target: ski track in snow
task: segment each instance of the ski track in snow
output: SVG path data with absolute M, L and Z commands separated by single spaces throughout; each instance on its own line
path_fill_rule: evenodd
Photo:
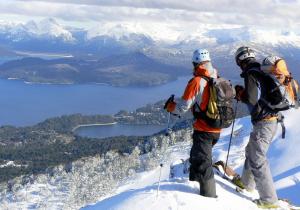
M 199 191 L 199 187 L 198 183 L 188 181 L 188 177 L 176 179 L 169 179 L 169 165 L 179 160 L 188 158 L 191 144 L 185 143 L 180 143 L 168 149 L 166 153 L 168 161 L 165 161 L 162 170 L 162 179 L 160 187 L 160 191 L 157 198 L 157 193 L 158 179 L 160 167 L 150 172 L 145 172 L 139 175 L 137 179 L 129 181 L 118 189 L 114 194 L 107 197 L 95 204 L 93 204 L 81 209 L 86 210 L 91 210 L 110 209 L 114 210 L 155 209 L 169 210 L 178 209 L 186 209 L 190 210 L 197 209 L 214 209 L 235 210 L 260 209 L 251 201 L 259 197 L 257 192 L 245 194 L 237 193 L 233 184 L 216 175 L 217 191 L 218 199 L 206 198 L 198 195 Z M 300 158 L 295 152 L 293 156 L 291 151 L 294 151 L 295 146 L 290 144 L 296 142 L 300 143 L 298 137 L 300 134 L 296 127 L 300 122 L 300 110 L 293 110 L 285 113 L 286 118 L 287 136 L 285 140 L 281 140 L 281 129 L 279 125 L 276 137 L 269 150 L 268 156 L 271 161 L 271 169 L 274 176 L 274 180 L 279 198 L 286 198 L 290 200 L 296 205 L 300 205 Z M 228 164 L 232 167 L 240 174 L 244 163 L 244 150 L 247 144 L 252 127 L 250 117 L 237 120 L 232 140 L 232 145 Z M 213 157 L 214 161 L 221 160 L 225 161 L 226 158 L 231 128 L 223 130 L 220 140 L 213 149 Z M 288 209 L 287 205 L 281 202 L 282 209 Z M 287 164 L 281 165 L 283 161 Z

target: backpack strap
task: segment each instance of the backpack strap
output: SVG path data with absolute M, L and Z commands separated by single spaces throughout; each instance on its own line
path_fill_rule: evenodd
M 198 76 L 200 77 L 207 81 L 208 85 L 211 80 L 211 78 L 207 76 L 201 75 L 202 76 Z
M 285 139 L 286 133 L 286 128 L 284 122 L 284 115 L 283 117 L 282 113 L 279 113 L 277 118 L 277 122 L 280 123 L 280 124 L 282 128 L 282 139 Z
M 197 101 L 194 105 L 193 110 L 193 115 L 195 119 L 200 119 L 198 118 L 204 119 L 206 118 L 206 114 L 207 108 L 203 111 L 204 110 L 201 110 L 200 106 Z M 211 78 L 203 75 L 197 75 L 197 77 L 203 78 L 207 83 L 208 84 L 210 84 Z M 198 111 L 195 111 L 197 107 Z
M 294 92 L 295 107 L 297 110 L 299 107 L 299 99 L 298 94 L 299 94 L 297 90 L 296 86 L 295 82 L 296 84 L 296 80 L 292 80 L 291 82 L 292 84 L 293 94 Z

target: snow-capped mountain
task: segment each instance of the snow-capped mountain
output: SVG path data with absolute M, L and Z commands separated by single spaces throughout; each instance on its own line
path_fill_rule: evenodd
M 200 46 L 207 46 L 216 47 L 223 44 L 242 43 L 247 43 L 268 44 L 274 46 L 287 45 L 291 45 L 295 47 L 300 47 L 300 34 L 296 31 L 287 31 L 249 27 L 238 25 L 218 25 L 220 26 L 199 23 L 198 25 L 174 23 L 148 22 L 128 22 L 106 23 L 99 23 L 97 26 L 87 29 L 74 28 L 61 25 L 58 21 L 52 18 L 48 18 L 40 21 L 30 21 L 26 23 L 11 23 L 0 21 L 0 35 L 12 41 L 21 41 L 25 39 L 44 38 L 57 38 L 61 39 L 65 42 L 72 42 L 77 41 L 77 45 L 80 42 L 87 42 L 100 37 L 110 38 L 120 42 L 125 43 L 129 46 L 136 45 L 135 41 L 146 46 L 163 46 L 174 47 L 180 49 L 197 45 Z M 105 39 L 100 40 L 105 42 Z
M 95 28 L 89 30 L 87 38 L 92 38 L 101 35 L 108 35 L 119 39 L 130 35 L 131 34 L 142 34 L 150 38 L 156 42 L 162 42 L 174 45 L 177 44 L 185 45 L 188 43 L 196 43 L 199 45 L 208 45 L 215 46 L 221 44 L 240 42 L 249 42 L 275 45 L 289 44 L 295 46 L 300 47 L 300 34 L 294 32 L 250 27 L 234 25 L 221 25 L 219 26 L 203 24 L 199 23 L 199 25 L 185 25 L 165 23 L 114 23 L 116 24 L 108 23 L 104 23 Z
M 11 23 L 0 23 L 0 34 L 4 35 L 8 39 L 15 42 L 19 42 L 23 40 L 30 39 L 36 39 L 34 38 L 44 39 L 49 38 L 47 39 L 56 38 L 61 39 L 66 42 L 71 42 L 75 40 L 71 32 L 67 30 L 64 26 L 60 25 L 56 20 L 52 18 L 47 18 L 49 19 L 44 19 L 38 22 L 34 21 L 30 21 L 26 23 L 21 23 L 17 24 Z
M 184 24 L 173 22 L 134 22 L 100 23 L 96 26 L 88 29 L 69 27 L 59 24 L 54 18 L 49 18 L 38 22 L 34 21 L 30 21 L 22 24 L 0 22 L 0 45 L 7 47 L 10 50 L 0 49 L 3 53 L 9 51 L 66 54 L 83 59 L 97 59 L 109 56 L 130 53 L 138 51 L 162 63 L 174 65 L 184 68 L 191 68 L 191 57 L 192 51 L 196 48 L 209 48 L 213 61 L 224 77 L 228 77 L 234 79 L 239 76 L 239 71 L 232 72 L 228 70 L 236 68 L 233 56 L 236 49 L 242 45 L 249 45 L 257 50 L 259 58 L 269 54 L 275 54 L 281 56 L 286 59 L 291 70 L 296 78 L 300 80 L 300 74 L 297 70 L 300 62 L 300 33 L 297 31 L 287 31 L 259 28 L 237 25 L 214 25 L 199 23 L 198 25 L 190 24 Z
M 39 36 L 45 36 L 47 35 L 51 37 L 59 38 L 59 37 L 63 39 L 63 40 L 67 42 L 74 41 L 74 37 L 73 37 L 71 32 L 61 25 L 54 19 L 52 18 L 48 18 L 50 19 L 45 19 L 37 23 L 33 21 L 31 21 L 25 24 L 25 26 L 30 33 L 35 34 Z

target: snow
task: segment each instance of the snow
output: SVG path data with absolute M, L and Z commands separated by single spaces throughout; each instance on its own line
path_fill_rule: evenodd
M 189 150 L 191 145 L 188 143 L 180 143 L 172 147 L 167 150 L 163 159 L 164 167 L 160 168 L 159 166 L 153 171 L 142 173 L 135 179 L 128 182 L 117 189 L 115 193 L 102 199 L 98 203 L 87 206 L 83 210 L 113 209 L 114 210 L 128 209 L 132 210 L 137 209 L 169 209 L 185 209 L 189 210 L 198 209 L 224 209 L 228 210 L 253 209 L 259 209 L 251 201 L 259 196 L 257 192 L 245 194 L 237 193 L 233 184 L 216 175 L 217 191 L 218 198 L 206 198 L 198 195 L 199 189 L 198 183 L 189 181 L 187 176 L 179 179 L 169 179 L 169 169 L 171 164 L 179 160 L 188 158 Z M 279 198 L 289 198 L 295 205 L 300 205 L 300 157 L 298 153 L 299 138 L 300 110 L 291 110 L 284 113 L 286 119 L 287 137 L 283 141 L 281 138 L 281 129 L 279 128 L 276 136 L 268 152 L 268 156 L 271 161 L 271 168 Z M 232 141 L 232 146 L 229 159 L 229 165 L 235 169 L 240 173 L 242 169 L 244 161 L 244 149 L 247 144 L 251 130 L 251 123 L 249 117 L 237 120 Z M 224 130 L 220 139 L 213 151 L 214 161 L 219 160 L 225 160 L 227 152 L 230 130 L 230 128 Z M 162 174 L 159 196 L 157 196 L 158 179 L 161 168 Z M 286 205 L 280 201 L 281 209 L 288 209 Z
M 2 192 L 0 199 L 0 209 L 75 209 L 80 207 L 87 202 L 75 203 L 80 199 L 86 196 L 95 196 L 100 199 L 96 203 L 92 203 L 81 209 L 86 210 L 119 209 L 132 210 L 136 209 L 151 210 L 156 208 L 160 210 L 169 209 L 193 210 L 194 209 L 218 209 L 222 210 L 259 209 L 250 201 L 258 197 L 257 192 L 240 194 L 235 191 L 235 187 L 229 182 L 216 175 L 217 189 L 217 199 L 203 197 L 198 195 L 199 189 L 198 183 L 188 181 L 187 175 L 182 176 L 178 176 L 172 179 L 169 178 L 170 166 L 180 163 L 182 159 L 188 158 L 191 145 L 190 141 L 188 140 L 169 147 L 161 157 L 162 169 L 159 165 L 153 170 L 137 174 L 134 179 L 129 179 L 125 180 L 115 189 L 109 194 L 104 197 L 100 197 L 101 189 L 94 185 L 90 185 L 91 177 L 98 179 L 98 176 L 101 171 L 92 169 L 94 167 L 99 169 L 99 164 L 103 164 L 99 157 L 95 157 L 86 162 L 81 160 L 74 175 L 66 172 L 63 165 L 59 168 L 53 177 L 49 174 L 44 174 L 37 177 L 28 177 L 28 182 L 24 185 L 19 185 L 14 189 L 13 193 L 6 192 Z M 275 139 L 270 148 L 268 156 L 271 161 L 271 168 L 277 192 L 280 198 L 286 198 L 300 206 L 300 157 L 297 150 L 299 139 L 300 110 L 292 110 L 284 113 L 286 118 L 287 136 L 285 140 L 281 139 L 281 129 L 279 128 Z M 244 161 L 244 149 L 248 141 L 252 126 L 249 117 L 236 120 L 236 125 L 234 131 L 229 159 L 229 165 L 235 169 L 238 173 L 241 173 Z M 223 130 L 220 140 L 215 146 L 213 152 L 213 156 L 214 162 L 220 160 L 225 161 L 227 152 L 230 132 L 231 128 Z M 160 190 L 157 197 L 157 190 L 160 171 L 161 169 L 161 181 Z M 190 132 L 186 131 L 183 136 L 190 139 Z M 96 192 L 93 194 L 88 194 L 88 192 Z M 99 184 L 102 182 L 91 182 Z M 90 203 L 96 201 L 91 199 Z
M 132 34 L 144 35 L 155 41 L 175 44 L 195 42 L 195 43 L 209 45 L 215 45 L 239 42 L 249 42 L 269 44 L 274 46 L 282 44 L 287 44 L 300 47 L 300 34 L 292 31 L 287 32 L 280 30 L 259 28 L 255 27 L 246 27 L 242 25 L 221 24 L 219 25 L 206 24 L 200 23 L 196 25 L 193 23 L 190 24 L 177 22 L 172 23 L 158 22 L 149 22 L 145 23 L 137 22 L 111 22 L 109 23 L 100 23 L 97 27 L 89 28 L 87 38 L 90 39 L 99 36 L 107 35 L 119 39 L 123 37 L 128 37 Z M 146 23 L 147 27 L 144 27 Z
M 255 204 L 244 205 L 244 199 L 237 195 L 233 195 L 234 188 L 235 187 L 231 186 L 230 190 L 222 188 L 221 185 L 224 184 L 224 179 L 217 177 L 218 186 L 217 190 L 222 194 L 222 198 L 214 199 L 201 197 L 197 195 L 198 187 L 197 183 L 193 182 L 187 183 L 187 181 L 180 182 L 172 181 L 164 181 L 161 183 L 160 192 L 157 198 L 156 195 L 156 190 L 157 186 L 154 185 L 140 189 L 125 192 L 108 200 L 104 200 L 100 205 L 86 208 L 87 209 L 132 209 L 130 210 L 139 209 L 191 209 L 209 209 L 207 210 L 216 209 L 224 209 L 224 206 L 229 206 L 233 199 L 235 199 L 236 204 L 234 209 L 251 209 L 255 208 Z M 115 205 L 110 205 L 115 202 Z
M 82 31 L 87 32 L 86 36 L 87 40 L 102 36 L 107 36 L 119 41 L 125 40 L 126 41 L 134 39 L 133 37 L 138 36 L 146 42 L 152 40 L 159 45 L 163 44 L 172 45 L 180 45 L 178 48 L 183 44 L 195 44 L 207 46 L 218 46 L 223 44 L 242 43 L 248 43 L 267 44 L 272 46 L 285 45 L 291 45 L 295 47 L 300 47 L 300 36 L 299 31 L 287 31 L 280 29 L 271 29 L 249 26 L 226 24 L 210 24 L 198 23 L 196 26 L 194 22 L 189 23 L 177 21 L 178 22 L 164 22 L 150 21 L 142 22 L 138 21 L 108 22 L 100 22 L 95 26 L 88 29 L 77 29 L 70 27 L 65 27 L 60 24 L 53 18 L 47 18 L 40 21 L 30 21 L 26 23 L 17 23 L 2 21 L 0 19 L 0 33 L 7 33 L 15 41 L 20 41 L 28 36 L 41 37 L 61 38 L 66 42 L 75 42 L 72 31 Z
M 71 42 L 75 41 L 75 40 L 71 32 L 67 30 L 64 26 L 60 25 L 55 19 L 51 18 L 47 18 L 37 22 L 33 21 L 33 20 L 26 23 L 14 23 L 2 21 L 0 23 L 0 32 L 4 33 L 8 33 L 15 40 L 13 41 L 18 41 L 23 39 L 27 36 L 40 37 L 44 37 L 61 38 L 66 42 Z
M 271 162 L 275 162 L 279 164 L 277 164 L 273 165 L 274 175 L 278 175 L 290 169 L 297 168 L 295 167 L 300 167 L 300 157 L 296 155 L 299 154 L 299 147 L 295 146 L 299 144 L 300 130 L 298 126 L 299 126 L 300 122 L 300 117 L 299 113 L 295 114 L 294 112 L 289 112 L 285 113 L 285 124 L 287 128 L 286 139 L 281 140 L 281 139 L 280 138 L 281 133 L 277 133 L 277 138 L 279 138 L 280 140 L 275 142 L 273 146 L 274 151 L 274 155 L 272 155 L 273 161 Z
M 287 33 L 283 31 L 279 30 L 268 30 L 260 28 L 248 27 L 241 26 L 241 27 L 230 28 L 226 28 L 212 29 L 207 31 L 206 34 L 209 37 L 215 37 L 218 43 L 221 44 L 231 43 L 238 42 L 251 42 L 268 44 L 273 45 L 288 44 L 300 47 L 300 36 L 292 31 Z
M 1 165 L 0 164 L 0 168 L 11 167 L 22 167 L 22 165 L 15 164 L 14 161 L 7 161 L 5 164 Z
M 49 34 L 54 37 L 61 37 L 66 41 L 73 41 L 74 39 L 72 36 L 72 34 L 62 26 L 54 19 L 52 18 L 48 18 L 50 19 L 45 19 L 39 22 L 40 23 L 35 23 L 33 28 L 29 27 L 29 26 L 27 23 L 26 25 L 30 32 L 30 28 L 32 30 L 31 32 L 36 34 L 41 35 Z

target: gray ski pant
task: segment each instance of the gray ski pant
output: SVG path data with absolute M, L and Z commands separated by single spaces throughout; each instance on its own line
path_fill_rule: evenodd
M 277 121 L 266 121 L 262 120 L 254 124 L 252 133 L 250 135 L 250 139 L 246 148 L 245 154 L 246 158 L 242 175 L 241 179 L 247 189 L 251 190 L 256 188 L 260 196 L 260 199 L 267 202 L 274 203 L 278 200 L 275 188 L 273 182 L 272 176 L 269 165 L 266 155 L 270 144 L 276 132 L 277 128 Z

